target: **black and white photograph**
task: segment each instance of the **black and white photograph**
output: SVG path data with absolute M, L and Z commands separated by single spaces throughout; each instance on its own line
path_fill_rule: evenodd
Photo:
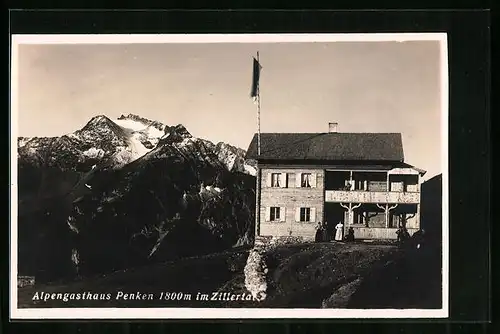
M 11 64 L 11 259 L 10 275 L 11 319 L 32 319 L 381 318 L 446 318 L 448 314 L 448 75 L 447 35 L 443 33 L 369 34 L 12 35 Z

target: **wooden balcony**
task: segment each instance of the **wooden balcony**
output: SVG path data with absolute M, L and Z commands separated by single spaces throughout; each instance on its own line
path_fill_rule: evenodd
M 416 204 L 420 203 L 420 192 L 394 192 L 366 191 L 348 191 L 326 190 L 325 197 L 325 202 L 350 203 L 348 202 L 357 203 L 391 203 L 412 204 Z

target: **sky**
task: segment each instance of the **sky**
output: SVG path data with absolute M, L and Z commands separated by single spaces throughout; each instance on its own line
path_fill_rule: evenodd
M 104 114 L 112 119 L 131 113 L 169 125 L 183 124 L 192 135 L 216 142 L 223 141 L 246 150 L 257 128 L 257 108 L 250 98 L 252 75 L 252 58 L 258 50 L 262 69 L 260 83 L 262 132 L 328 132 L 328 122 L 338 122 L 338 132 L 402 132 L 406 162 L 428 171 L 425 180 L 442 172 L 441 161 L 440 48 L 439 41 L 420 41 L 390 42 L 259 43 L 149 44 L 23 44 L 18 47 L 18 136 L 58 136 L 72 132 L 82 127 L 94 116 Z

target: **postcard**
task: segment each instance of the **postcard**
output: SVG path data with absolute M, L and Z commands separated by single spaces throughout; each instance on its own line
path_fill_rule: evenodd
M 10 295 L 11 319 L 246 319 L 283 318 L 442 318 L 448 317 L 448 70 L 447 37 L 445 33 L 385 34 L 13 35 L 11 52 L 11 214 Z

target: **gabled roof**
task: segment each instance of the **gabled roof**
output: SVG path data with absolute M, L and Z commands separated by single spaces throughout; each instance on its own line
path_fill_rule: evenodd
M 314 160 L 337 161 L 377 161 L 404 162 L 404 156 L 402 142 L 402 137 L 400 133 L 261 133 L 261 153 L 259 157 L 257 154 L 257 134 L 255 134 L 249 146 L 246 156 L 247 159 L 266 160 Z

